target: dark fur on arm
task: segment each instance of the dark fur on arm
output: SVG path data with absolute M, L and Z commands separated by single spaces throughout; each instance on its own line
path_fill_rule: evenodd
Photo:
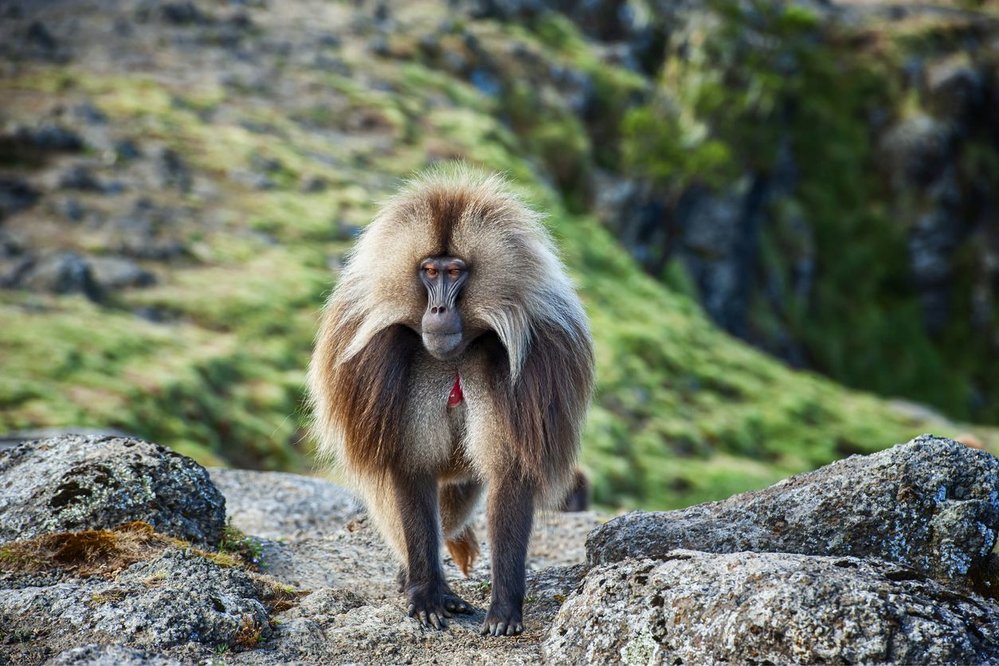
M 329 406 L 332 418 L 341 424 L 346 442 L 345 451 L 350 463 L 354 468 L 380 474 L 389 469 L 396 469 L 400 454 L 401 417 L 409 383 L 409 375 L 413 357 L 420 346 L 420 341 L 414 332 L 402 325 L 395 325 L 382 330 L 359 352 L 347 360 L 328 368 Z
M 511 382 L 504 354 L 495 355 L 494 372 L 498 379 L 495 395 L 499 410 L 505 419 L 511 438 L 511 454 L 522 472 L 545 497 L 557 489 L 549 487 L 554 478 L 566 474 L 573 468 L 578 444 L 581 418 L 589 399 L 593 378 L 593 357 L 586 333 L 578 329 L 571 332 L 554 322 L 542 320 L 534 325 L 528 354 L 517 382 Z

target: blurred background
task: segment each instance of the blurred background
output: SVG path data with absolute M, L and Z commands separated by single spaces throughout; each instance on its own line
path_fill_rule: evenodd
M 999 449 L 999 2 L 780 2 L 773 0 L 478 0 L 443 2 L 280 0 L 0 0 L 0 437 L 9 443 L 40 429 L 89 427 L 130 432 L 164 444 L 207 464 L 311 472 L 303 382 L 318 312 L 356 235 L 405 176 L 438 160 L 459 159 L 508 174 L 528 200 L 543 211 L 587 306 L 596 342 L 599 383 L 584 438 L 583 460 L 598 505 L 668 509 L 759 487 L 851 454 L 877 451 L 922 432 L 961 437 L 968 445 Z

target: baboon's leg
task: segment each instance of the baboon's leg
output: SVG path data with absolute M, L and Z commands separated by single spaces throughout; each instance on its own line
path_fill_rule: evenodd
M 526 554 L 532 527 L 534 504 L 534 488 L 515 472 L 510 471 L 499 479 L 489 484 L 487 505 L 489 537 L 492 553 L 492 588 L 491 603 L 480 633 L 497 636 L 523 633 L 522 609 L 525 592 L 525 568 Z
M 443 485 L 440 494 L 440 508 L 443 531 L 446 539 L 445 543 L 455 563 L 467 578 L 480 552 L 477 538 L 468 521 L 482 490 L 481 484 L 474 480 Z
M 563 500 L 559 510 L 565 512 L 577 512 L 586 511 L 590 506 L 589 495 L 590 491 L 588 479 L 583 471 L 577 467 L 574 473 L 574 478 L 573 485 Z
M 394 492 L 399 510 L 406 551 L 406 580 L 405 591 L 408 602 L 408 614 L 418 619 L 422 625 L 441 629 L 447 626 L 447 618 L 454 612 L 472 612 L 471 607 L 452 592 L 445 581 L 440 560 L 440 526 L 439 522 L 437 480 L 429 474 L 395 472 L 393 478 L 395 487 Z

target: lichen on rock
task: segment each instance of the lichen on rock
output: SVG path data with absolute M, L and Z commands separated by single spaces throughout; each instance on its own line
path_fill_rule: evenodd
M 971 588 L 996 543 L 999 526 L 999 461 L 992 455 L 946 439 L 926 435 L 871 456 L 854 456 L 809 473 L 792 477 L 763 490 L 736 495 L 728 499 L 670 512 L 626 514 L 594 530 L 587 538 L 588 561 L 592 564 L 618 561 L 628 557 L 662 557 L 678 547 L 721 553 L 745 551 L 874 557 L 902 564 L 961 588 Z
M 24 539 L 49 533 L 86 529 L 112 528 L 124 523 L 140 520 L 152 525 L 157 531 L 199 545 L 216 546 L 222 537 L 225 517 L 225 498 L 212 483 L 206 470 L 192 460 L 160 445 L 133 438 L 72 435 L 25 443 L 0 452 L 0 473 L 6 481 L 0 491 L 0 542 Z
M 653 664 L 697 663 L 993 663 L 999 659 L 999 607 L 980 598 L 957 593 L 905 567 L 878 560 L 849 557 L 824 557 L 779 553 L 748 553 L 715 554 L 677 549 L 656 560 L 632 559 L 593 568 L 570 599 L 563 605 L 547 633 L 543 648 L 548 662 L 556 664 L 603 663 Z

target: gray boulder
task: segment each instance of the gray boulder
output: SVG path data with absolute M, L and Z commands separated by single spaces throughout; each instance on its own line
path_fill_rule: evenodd
M 156 559 L 135 563 L 110 580 L 97 575 L 86 579 L 69 578 L 57 584 L 19 584 L 17 574 L 0 577 L 0 614 L 4 631 L 11 635 L 31 635 L 35 644 L 22 647 L 62 652 L 78 646 L 112 644 L 152 651 L 156 655 L 182 656 L 186 652 L 196 657 L 219 648 L 234 649 L 255 647 L 271 635 L 266 584 L 256 580 L 242 569 L 222 567 L 188 550 L 169 549 Z M 0 662 L 5 656 L 17 664 L 31 660 L 15 646 L 0 651 Z
M 873 557 L 902 564 L 961 587 L 975 582 L 995 544 L 999 527 L 999 461 L 990 454 L 940 437 L 922 436 L 906 444 L 868 456 L 854 456 L 803 475 L 792 477 L 761 491 L 740 494 L 720 502 L 704 504 L 677 511 L 653 513 L 636 512 L 619 517 L 592 531 L 587 539 L 587 559 L 593 565 L 629 558 L 663 558 L 673 549 L 686 548 L 718 553 L 746 551 Z
M 212 483 L 206 470 L 192 460 L 158 445 L 128 437 L 72 435 L 25 443 L 10 449 L 0 450 L 0 475 L 4 480 L 0 494 L 0 543 L 61 531 L 108 528 L 131 521 L 144 520 L 160 532 L 202 545 L 215 546 L 220 542 L 225 520 L 225 499 Z
M 678 550 L 665 555 L 664 561 L 632 560 L 594 568 L 556 614 L 542 648 L 550 664 L 606 663 L 663 664 L 682 663 L 996 663 L 999 659 L 999 608 L 973 595 L 962 596 L 911 570 L 881 561 L 771 553 L 712 554 Z

